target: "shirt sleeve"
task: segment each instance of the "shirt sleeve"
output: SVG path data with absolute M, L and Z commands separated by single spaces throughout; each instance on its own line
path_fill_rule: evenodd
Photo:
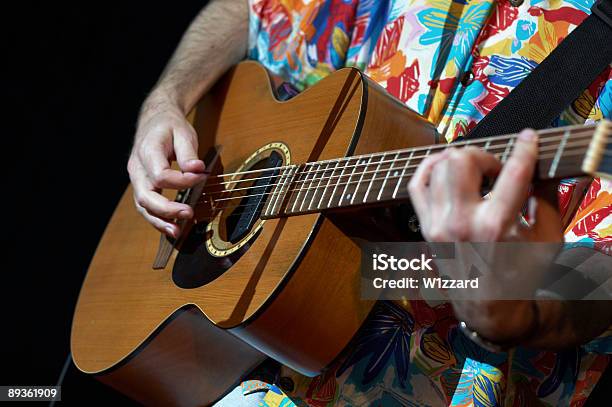
M 338 69 L 345 66 L 359 0 L 327 0 L 304 2 L 290 2 L 278 0 L 249 0 L 249 57 L 259 62 L 271 72 L 285 79 L 301 90 L 309 86 Z

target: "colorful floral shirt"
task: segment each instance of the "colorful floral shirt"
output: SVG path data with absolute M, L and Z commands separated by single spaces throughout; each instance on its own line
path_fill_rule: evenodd
M 359 68 L 411 108 L 428 118 L 448 141 L 464 136 L 540 63 L 589 13 L 593 0 L 526 0 L 517 8 L 504 0 L 250 0 L 249 56 L 301 89 L 306 88 L 337 69 L 347 66 Z M 267 405 L 356 406 L 404 406 L 477 405 L 481 406 L 582 405 L 608 364 L 608 354 L 612 352 L 612 331 L 582 346 L 562 352 L 554 352 L 517 348 L 508 353 L 490 353 L 473 343 L 457 330 L 457 322 L 448 303 L 380 302 L 362 328 L 346 357 L 321 376 L 310 379 L 284 369 L 283 374 L 293 380 L 286 390 L 290 400 L 276 388 L 266 398 Z M 571 193 L 579 188 L 577 180 L 565 180 L 559 187 L 561 210 L 575 212 L 566 230 L 566 241 L 585 243 L 610 254 L 612 249 L 612 183 L 595 178 L 577 209 L 567 207 Z M 582 123 L 612 116 L 612 71 L 609 67 L 552 125 Z

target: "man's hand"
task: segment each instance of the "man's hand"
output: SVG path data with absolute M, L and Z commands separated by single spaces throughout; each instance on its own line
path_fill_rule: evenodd
M 195 131 L 185 118 L 185 114 L 190 111 L 202 95 L 206 93 L 222 74 L 245 57 L 248 40 L 248 2 L 244 0 L 210 0 L 190 25 L 155 88 L 142 107 L 128 169 L 134 189 L 134 197 L 137 209 L 155 228 L 172 237 L 177 237 L 179 230 L 173 219 L 187 219 L 193 217 L 193 211 L 189 206 L 170 201 L 160 194 L 161 189 L 182 189 L 191 187 L 204 179 L 204 163 L 197 157 L 198 146 Z M 175 158 L 181 171 L 171 170 L 171 163 Z
M 519 214 L 525 202 L 531 183 L 538 153 L 536 132 L 530 130 L 526 130 L 521 133 L 507 162 L 503 167 L 499 160 L 493 155 L 472 147 L 457 149 L 451 148 L 441 153 L 432 155 L 422 162 L 409 184 L 409 190 L 412 202 L 419 219 L 423 235 L 430 242 L 447 242 L 468 241 L 472 242 L 503 241 L 561 241 L 562 236 L 558 213 L 555 205 L 540 199 L 535 200 L 535 224 L 528 228 L 521 224 Z M 484 176 L 497 177 L 490 199 L 482 199 L 480 192 Z
M 191 187 L 204 179 L 204 163 L 197 157 L 198 142 L 196 133 L 178 106 L 165 97 L 152 95 L 143 106 L 139 120 L 134 144 L 128 164 L 128 170 L 134 190 L 134 197 L 136 208 L 158 231 L 177 238 L 178 226 L 171 220 L 176 219 L 187 219 L 193 217 L 193 210 L 188 205 L 168 200 L 160 193 L 162 189 L 183 189 Z M 175 158 L 181 171 L 171 169 L 171 163 Z
M 537 242 L 562 242 L 562 234 L 559 216 L 555 204 L 542 199 L 531 198 L 534 223 L 529 226 L 521 221 L 520 212 L 528 196 L 538 154 L 537 134 L 533 131 L 525 130 L 519 136 L 511 155 L 503 168 L 499 160 L 493 155 L 471 147 L 456 149 L 452 148 L 429 157 L 421 163 L 409 185 L 409 192 L 425 238 L 432 242 L 485 242 L 508 241 Z M 473 299 L 453 301 L 455 313 L 471 327 L 489 339 L 505 342 L 524 338 L 534 326 L 534 312 L 530 301 L 493 301 L 479 298 L 476 292 Z M 503 270 L 507 259 L 489 259 L 495 275 L 478 289 L 488 292 L 502 292 L 509 287 L 504 286 L 511 271 L 516 283 L 524 284 L 530 292 L 535 293 L 536 285 L 528 286 L 528 281 L 535 282 L 547 268 L 556 253 L 551 253 L 539 262 L 534 259 L 529 260 L 529 267 L 520 268 L 517 282 L 515 270 Z M 481 197 L 481 187 L 484 176 L 497 177 L 489 200 Z M 516 258 L 521 258 L 521 253 L 515 253 Z M 493 251 L 494 256 L 500 253 Z

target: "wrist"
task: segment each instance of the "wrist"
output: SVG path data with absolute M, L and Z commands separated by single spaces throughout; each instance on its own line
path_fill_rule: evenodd
M 181 100 L 176 90 L 170 87 L 162 85 L 157 85 L 150 93 L 143 103 L 141 111 L 141 115 L 145 115 L 151 113 L 155 114 L 164 111 L 175 111 L 180 112 L 183 116 L 187 114 L 185 105 Z
M 491 301 L 486 304 L 481 303 L 473 307 L 467 312 L 463 312 L 458 314 L 459 319 L 464 322 L 467 327 L 489 342 L 506 345 L 515 345 L 527 342 L 539 329 L 540 319 L 538 307 L 536 301 Z

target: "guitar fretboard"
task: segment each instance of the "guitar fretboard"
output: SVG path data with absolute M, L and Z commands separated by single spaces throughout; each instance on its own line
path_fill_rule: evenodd
M 381 203 L 397 200 L 406 200 L 408 196 L 407 185 L 419 164 L 430 155 L 451 147 L 458 148 L 472 146 L 493 154 L 503 163 L 507 161 L 512 151 L 517 135 L 508 135 L 460 142 L 449 145 L 438 145 L 377 153 L 308 163 L 298 166 L 282 167 L 262 213 L 261 218 L 289 216 L 338 208 Z M 539 138 L 539 149 L 537 177 L 541 179 L 559 178 L 579 174 L 584 157 L 594 132 L 595 126 L 572 126 L 559 129 L 549 129 L 538 132 Z

